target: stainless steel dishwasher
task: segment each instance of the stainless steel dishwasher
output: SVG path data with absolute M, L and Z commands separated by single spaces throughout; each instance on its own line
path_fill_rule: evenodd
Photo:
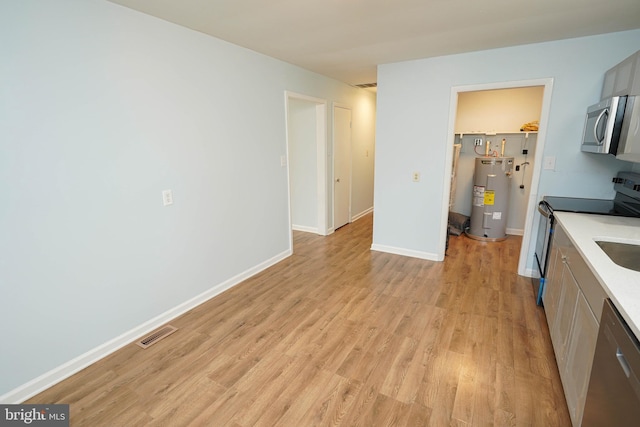
M 640 422 L 640 382 L 638 378 L 640 374 L 640 343 L 618 312 L 614 305 L 607 299 L 604 304 L 586 400 L 582 423 L 582 427 L 608 427 L 636 425 Z

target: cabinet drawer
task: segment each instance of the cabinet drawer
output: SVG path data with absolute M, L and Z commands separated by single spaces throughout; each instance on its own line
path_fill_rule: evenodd
M 559 251 L 577 282 L 598 322 L 600 322 L 604 298 L 606 300 L 606 294 L 602 287 L 584 260 L 571 241 L 562 227 L 557 223 L 554 232 L 553 243 L 554 247 Z
M 557 222 L 554 228 L 554 232 L 552 242 L 553 247 L 557 248 L 561 255 L 567 257 L 569 254 L 569 249 L 573 247 L 573 245 L 564 230 Z

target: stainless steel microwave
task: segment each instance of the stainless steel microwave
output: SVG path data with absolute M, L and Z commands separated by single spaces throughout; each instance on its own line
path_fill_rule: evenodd
M 586 117 L 582 141 L 582 151 L 595 153 L 616 154 L 617 148 L 619 142 L 627 97 L 625 96 L 616 96 L 604 100 L 592 106 L 588 107 Z
M 586 117 L 582 140 L 581 150 L 585 152 L 607 154 L 611 154 L 622 160 L 634 162 L 640 162 L 640 101 L 639 96 L 615 96 L 588 107 Z

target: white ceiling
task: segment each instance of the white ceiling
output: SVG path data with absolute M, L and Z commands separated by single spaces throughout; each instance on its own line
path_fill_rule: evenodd
M 640 0 L 383 0 L 109 0 L 116 3 L 213 36 L 341 81 L 351 84 L 371 83 L 376 81 L 376 65 L 385 63 L 585 36 L 640 28 Z

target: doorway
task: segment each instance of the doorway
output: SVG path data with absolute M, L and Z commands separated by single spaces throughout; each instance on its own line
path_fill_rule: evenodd
M 531 171 L 535 166 L 534 158 L 536 149 L 537 131 L 533 122 L 538 122 L 540 117 L 544 87 L 540 86 L 518 88 L 477 91 L 459 93 L 456 117 L 454 154 L 452 180 L 450 211 L 471 218 L 474 177 L 477 157 L 484 157 L 486 152 L 502 157 L 513 159 L 513 169 L 507 184 L 508 198 L 507 209 L 503 214 L 507 235 L 523 235 L 526 209 L 531 183 Z M 528 122 L 527 131 L 521 131 Z
M 531 235 L 538 198 L 538 187 L 546 136 L 546 125 L 549 115 L 553 78 L 521 81 L 461 86 L 453 87 L 451 91 L 451 100 L 450 104 L 448 146 L 446 163 L 448 176 L 451 176 L 454 150 L 454 143 L 456 139 L 456 132 L 455 127 L 457 116 L 459 94 L 467 92 L 534 87 L 538 86 L 543 87 L 542 106 L 540 112 L 540 116 L 535 153 L 531 162 L 531 174 L 528 193 L 526 202 L 524 228 L 522 232 L 523 236 L 518 266 L 518 274 L 525 276 L 531 276 L 533 271 L 527 271 L 527 258 L 531 248 Z M 441 231 L 441 247 L 444 254 L 448 230 L 449 203 L 443 203 Z M 444 194 L 447 201 L 452 193 L 451 180 L 445 180 L 445 190 Z
M 285 96 L 285 110 L 287 155 L 283 162 L 287 164 L 288 178 L 289 204 L 289 229 L 310 232 L 322 235 L 329 234 L 327 199 L 327 141 L 326 134 L 327 112 L 327 104 L 326 100 L 286 91 Z

